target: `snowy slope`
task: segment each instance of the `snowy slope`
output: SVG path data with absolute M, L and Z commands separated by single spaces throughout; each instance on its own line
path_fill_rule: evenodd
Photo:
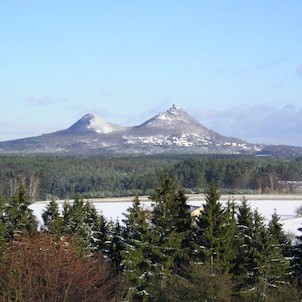
M 220 134 L 208 129 L 180 108 L 174 106 L 165 112 L 160 113 L 142 124 L 136 127 L 136 130 L 143 133 L 150 133 L 154 134 L 167 133 L 177 135 L 185 135 L 192 134 L 211 137 L 212 136 Z
M 83 117 L 78 121 L 66 130 L 66 132 L 81 133 L 91 131 L 102 134 L 106 134 L 123 130 L 124 128 L 115 124 L 110 123 L 105 121 L 97 116 L 89 113 Z

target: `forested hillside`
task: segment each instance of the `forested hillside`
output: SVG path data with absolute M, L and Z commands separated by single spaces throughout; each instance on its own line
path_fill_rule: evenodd
M 165 170 L 182 186 L 192 192 L 203 192 L 213 180 L 220 187 L 222 192 L 229 193 L 274 193 L 285 192 L 294 193 L 301 190 L 302 158 L 245 157 L 231 156 L 214 156 L 172 155 L 170 156 L 116 157 L 78 156 L 0 156 L 0 193 L 5 196 L 12 196 L 16 191 L 18 182 L 23 181 L 30 195 L 33 200 L 44 200 L 53 197 L 60 199 L 71 198 L 74 194 L 79 193 L 85 198 L 94 197 L 131 196 L 137 193 L 141 195 L 148 195 L 154 192 L 160 176 Z

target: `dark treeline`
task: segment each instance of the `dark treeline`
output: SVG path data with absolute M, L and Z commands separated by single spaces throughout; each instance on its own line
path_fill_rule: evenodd
M 134 199 L 132 205 L 124 215 L 123 223 L 107 220 L 79 195 L 75 196 L 73 203 L 64 202 L 62 212 L 53 198 L 42 213 L 43 224 L 40 228 L 32 212 L 28 207 L 30 203 L 30 197 L 23 183 L 19 183 L 17 190 L 10 198 L 0 198 L 0 300 L 9 302 L 14 301 L 127 301 L 139 302 L 160 301 L 164 302 L 191 301 L 275 301 L 302 301 L 302 236 L 297 237 L 292 242 L 284 232 L 277 213 L 273 214 L 267 225 L 258 210 L 252 211 L 245 197 L 238 206 L 231 198 L 225 207 L 220 201 L 220 192 L 217 186 L 212 183 L 207 189 L 205 203 L 199 216 L 193 220 L 190 213 L 185 190 L 166 173 L 157 182 L 157 186 L 150 197 L 154 204 L 152 211 L 143 208 L 137 195 Z
M 180 184 L 192 192 L 203 193 L 211 182 L 217 183 L 223 193 L 276 193 L 283 192 L 294 193 L 301 189 L 302 171 L 302 158 L 289 158 L 225 156 L 171 155 L 135 157 L 57 156 L 11 156 L 1 155 L 0 160 L 0 193 L 6 196 L 11 196 L 16 192 L 19 181 L 23 181 L 33 201 L 49 199 L 53 196 L 59 199 L 67 199 L 77 193 L 86 198 L 118 196 L 131 196 L 137 193 L 141 195 L 149 195 L 153 193 L 156 187 L 159 176 L 166 170 Z

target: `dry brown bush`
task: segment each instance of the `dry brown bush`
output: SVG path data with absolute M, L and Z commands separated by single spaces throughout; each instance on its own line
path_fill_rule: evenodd
M 117 294 L 118 282 L 107 262 L 100 256 L 97 258 L 84 255 L 80 253 L 72 239 L 64 239 L 58 242 L 50 235 L 42 233 L 34 237 L 22 236 L 10 244 L 5 253 L 3 260 L 0 265 L 0 300 L 9 302 L 14 301 L 46 302 L 79 301 L 87 302 L 100 301 L 118 301 Z

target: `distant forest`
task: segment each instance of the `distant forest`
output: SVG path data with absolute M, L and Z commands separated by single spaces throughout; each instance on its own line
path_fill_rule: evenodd
M 214 183 L 220 188 L 222 193 L 295 193 L 301 191 L 302 171 L 302 157 L 292 158 L 231 156 L 172 155 L 116 157 L 112 156 L 80 156 L 28 155 L 24 156 L 16 155 L 0 155 L 0 194 L 4 196 L 11 196 L 16 193 L 20 181 L 25 184 L 27 191 L 30 195 L 32 200 L 43 200 L 52 198 L 61 199 L 72 198 L 76 193 L 86 198 L 140 195 L 149 195 L 153 193 L 158 184 L 158 180 L 164 172 L 168 173 L 177 183 L 186 189 L 188 193 L 202 193 L 206 191 L 210 183 Z

